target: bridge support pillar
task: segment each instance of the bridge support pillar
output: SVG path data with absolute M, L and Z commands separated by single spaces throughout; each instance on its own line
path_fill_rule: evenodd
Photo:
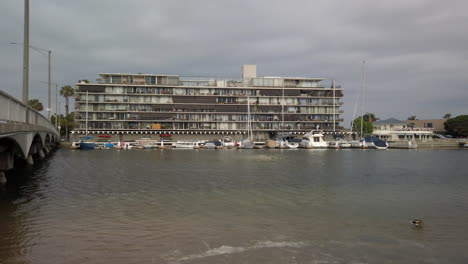
M 7 179 L 5 173 L 2 171 L 0 171 L 0 186 L 5 184 L 7 183 Z
M 34 166 L 34 161 L 32 155 L 29 155 L 27 159 L 26 158 L 26 162 L 27 164 L 32 166 L 33 164 Z
M 45 158 L 45 154 L 42 148 L 38 150 L 38 154 L 41 159 L 44 159 Z
M 6 152 L 1 152 L 0 155 L 0 171 L 4 171 L 12 169 L 14 165 L 14 156 L 12 153 Z

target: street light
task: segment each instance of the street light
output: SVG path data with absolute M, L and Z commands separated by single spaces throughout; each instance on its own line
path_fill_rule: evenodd
M 50 84 L 54 84 L 56 88 L 55 89 L 55 114 L 56 118 L 55 123 L 56 127 L 58 127 L 57 123 L 59 107 L 58 100 L 58 88 L 59 84 L 55 83 L 50 82 L 52 83 Z M 42 83 L 46 83 L 46 84 L 49 82 L 39 81 Z
M 28 46 L 28 47 L 47 57 L 48 57 L 48 105 L 47 110 L 48 114 L 48 118 L 50 121 L 51 101 L 51 52 L 53 51 L 45 49 L 36 47 L 31 45 Z M 23 45 L 23 43 L 10 42 L 10 44 L 17 45 Z M 24 103 L 27 104 L 27 103 L 28 102 Z M 26 99 L 27 101 L 27 96 Z

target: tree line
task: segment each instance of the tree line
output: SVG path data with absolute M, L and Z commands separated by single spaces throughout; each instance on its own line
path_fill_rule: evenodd
M 60 88 L 60 95 L 65 98 L 66 103 L 65 104 L 65 115 L 62 114 L 58 116 L 54 115 L 51 118 L 51 124 L 55 124 L 57 119 L 58 124 L 60 127 L 60 134 L 65 136 L 65 138 L 68 142 L 68 137 L 69 131 L 73 130 L 74 126 L 74 113 L 69 111 L 69 98 L 75 95 L 74 88 L 70 87 L 72 86 L 67 85 Z M 37 99 L 28 99 L 28 105 L 33 109 L 37 111 L 43 111 L 44 109 L 42 102 Z
M 447 120 L 444 123 L 444 127 L 447 132 L 447 134 L 451 135 L 455 137 L 468 137 L 468 115 L 462 115 L 452 118 L 452 116 L 449 112 L 442 117 Z M 367 113 L 362 118 L 363 122 L 362 126 L 363 136 L 370 135 L 373 133 L 373 122 L 380 120 L 372 113 Z M 358 133 L 361 129 L 361 116 L 352 121 L 352 130 Z M 415 115 L 414 115 L 407 118 L 407 120 L 418 120 Z

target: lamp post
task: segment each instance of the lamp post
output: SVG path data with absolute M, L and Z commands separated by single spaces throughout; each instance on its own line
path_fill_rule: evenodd
M 24 28 L 23 51 L 23 83 L 22 100 L 23 104 L 28 105 L 28 96 L 29 74 L 29 0 L 25 0 L 24 3 Z M 26 121 L 28 119 L 27 115 L 26 117 Z
M 50 121 L 51 101 L 51 55 L 52 51 L 50 50 L 45 49 L 36 47 L 31 45 L 28 45 L 28 47 L 47 57 L 48 57 L 48 105 L 47 110 L 48 114 L 48 118 Z M 23 79 L 23 102 L 26 106 L 28 102 L 28 80 Z M 10 44 L 18 45 L 22 45 L 22 43 L 10 42 Z M 29 74 L 29 72 L 27 68 L 26 70 L 26 78 L 28 78 Z M 27 49 L 28 57 L 28 62 L 29 60 L 29 49 Z M 26 89 L 25 86 L 25 82 L 26 84 Z M 26 100 L 26 104 L 24 101 L 25 100 Z M 26 95 L 25 97 L 25 93 L 26 91 Z
M 55 112 L 56 120 L 55 124 L 56 122 L 56 128 L 57 126 L 57 119 L 59 107 L 58 104 L 58 88 L 59 84 L 52 82 L 51 81 L 50 84 L 56 85 L 55 86 Z M 49 82 L 41 81 L 39 82 L 43 83 L 48 84 Z M 52 108 L 51 109 L 52 111 Z

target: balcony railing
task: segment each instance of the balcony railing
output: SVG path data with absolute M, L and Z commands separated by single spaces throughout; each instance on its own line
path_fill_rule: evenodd
M 104 79 L 100 78 L 96 80 L 98 84 L 120 85 L 118 84 L 127 85 L 160 86 L 173 86 L 202 87 L 220 87 L 224 88 L 239 87 L 250 87 L 248 88 L 257 87 L 270 87 L 283 88 L 283 80 L 285 80 L 284 88 L 314 88 L 333 89 L 331 80 L 323 80 L 311 78 L 279 77 L 262 77 L 250 78 L 220 77 L 199 77 L 177 76 L 169 76 L 172 78 L 170 82 L 166 81 L 162 83 L 154 83 L 154 81 L 134 78 L 129 81 L 125 78 L 114 78 L 111 83 L 110 79 Z M 335 89 L 342 89 L 341 85 L 335 85 Z M 91 85 L 93 84 L 81 83 L 79 85 Z M 266 84 L 272 84 L 270 85 L 264 85 Z

